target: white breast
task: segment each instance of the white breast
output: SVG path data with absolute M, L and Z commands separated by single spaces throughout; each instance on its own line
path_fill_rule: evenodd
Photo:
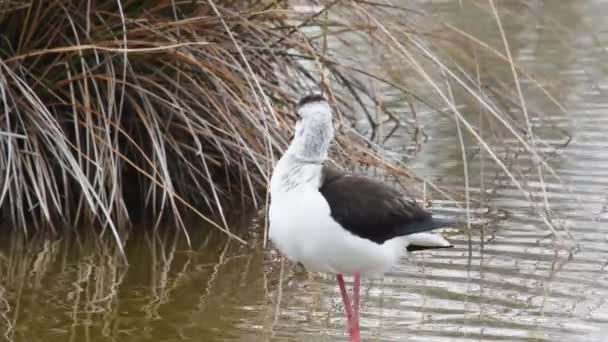
M 280 252 L 294 262 L 300 262 L 304 263 L 318 253 L 324 238 L 322 231 L 327 222 L 322 218 L 329 216 L 329 208 L 320 194 L 312 189 L 299 187 L 299 188 L 272 198 L 269 212 L 270 218 L 269 236 Z
M 338 273 L 349 275 L 359 272 L 364 276 L 373 276 L 382 274 L 398 261 L 401 256 L 405 251 L 407 241 L 403 238 L 398 238 L 379 244 L 356 236 L 345 230 L 331 217 L 329 205 L 316 187 L 304 183 L 286 191 L 274 191 L 271 195 L 271 203 L 269 211 L 270 230 L 269 237 L 282 254 L 292 261 L 302 263 L 307 270 L 319 272 Z

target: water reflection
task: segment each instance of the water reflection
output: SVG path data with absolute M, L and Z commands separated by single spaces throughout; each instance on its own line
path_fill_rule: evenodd
M 2 278 L 3 332 L 10 341 L 99 341 L 104 340 L 137 341 L 142 340 L 171 341 L 179 339 L 199 340 L 203 336 L 225 340 L 239 340 L 244 336 L 241 327 L 253 328 L 252 335 L 258 333 L 254 327 L 264 325 L 260 313 L 267 310 L 269 279 L 274 274 L 265 269 L 265 253 L 260 249 L 244 248 L 218 234 L 205 234 L 212 228 L 191 224 L 199 229 L 192 232 L 193 249 L 189 249 L 181 235 L 169 228 L 136 236 L 130 239 L 126 251 L 130 265 L 111 247 L 112 243 L 80 239 L 75 234 L 59 239 L 26 243 L 18 238 L 5 242 L 0 267 Z

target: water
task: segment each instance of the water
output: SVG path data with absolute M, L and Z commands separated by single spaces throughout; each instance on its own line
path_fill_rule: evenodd
M 608 95 L 608 21 L 608 2 L 599 0 L 573 1 L 535 1 L 527 8 L 498 1 L 514 58 L 560 100 L 567 110 L 563 113 L 528 81 L 522 85 L 529 107 L 543 116 L 532 121 L 534 131 L 551 143 L 547 150 L 556 149 L 549 162 L 569 188 L 547 176 L 545 185 L 554 215 L 569 229 L 580 245 L 571 255 L 568 246 L 555 247 L 537 214 L 521 194 L 470 138 L 466 136 L 472 197 L 484 199 L 479 208 L 496 207 L 508 209 L 500 221 L 494 208 L 482 218 L 490 223 L 474 227 L 470 253 L 468 236 L 460 231 L 446 233 L 456 248 L 420 254 L 403 261 L 381 281 L 363 283 L 362 330 L 365 341 L 605 341 L 608 331 L 608 237 L 606 230 L 608 198 Z M 130 264 L 126 267 L 114 251 L 105 244 L 73 236 L 25 244 L 16 238 L 0 241 L 0 328 L 8 341 L 345 341 L 344 322 L 339 294 L 332 278 L 302 273 L 281 265 L 276 255 L 261 248 L 261 225 L 249 212 L 234 216 L 254 248 L 245 248 L 218 235 L 199 232 L 212 229 L 196 222 L 191 224 L 193 248 L 189 250 L 181 237 L 167 228 L 133 237 L 126 249 Z M 457 191 L 462 189 L 464 179 L 459 142 L 453 121 L 431 111 L 419 114 L 418 122 L 430 138 L 408 162 L 418 173 Z M 492 17 L 467 1 L 445 1 L 424 2 L 425 8 L 477 36 L 501 46 Z M 513 139 L 489 141 L 503 147 L 498 152 L 518 156 L 519 175 L 537 172 Z M 466 116 L 474 121 L 479 111 L 459 93 L 454 94 Z M 396 151 L 413 154 L 413 146 L 400 144 L 406 132 L 398 131 L 389 143 Z M 383 95 L 389 106 L 400 107 L 400 99 L 386 91 Z M 434 201 L 434 206 L 460 214 L 450 202 Z M 537 179 L 525 185 L 542 196 L 542 183 Z M 500 79 L 508 79 L 510 69 L 497 66 L 494 71 Z M 566 147 L 559 148 L 571 135 L 572 139 Z

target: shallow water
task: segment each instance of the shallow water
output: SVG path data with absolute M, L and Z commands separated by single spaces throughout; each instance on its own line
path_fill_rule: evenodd
M 484 199 L 476 208 L 505 207 L 507 214 L 491 209 L 474 228 L 470 244 L 465 232 L 446 232 L 456 248 L 411 256 L 380 280 L 362 284 L 362 333 L 365 341 L 605 341 L 608 333 L 608 240 L 605 221 L 608 217 L 608 20 L 608 1 L 596 0 L 574 1 L 536 1 L 525 11 L 498 0 L 514 58 L 529 72 L 542 77 L 538 80 L 568 109 L 564 113 L 546 99 L 530 81 L 523 84 L 526 101 L 532 110 L 542 113 L 542 119 L 532 119 L 533 129 L 550 143 L 546 150 L 555 150 L 549 163 L 569 187 L 547 176 L 544 180 L 553 213 L 580 244 L 571 256 L 567 245 L 557 250 L 540 219 L 523 196 L 470 138 L 466 141 L 472 198 Z M 261 248 L 261 223 L 252 220 L 253 215 L 243 213 L 235 225 L 246 231 L 255 248 L 245 248 L 218 235 L 197 233 L 208 229 L 201 224 L 191 224 L 193 249 L 188 249 L 183 238 L 167 229 L 132 237 L 127 247 L 128 267 L 104 245 L 74 236 L 28 244 L 6 239 L 0 242 L 0 328 L 10 341 L 346 341 L 340 296 L 332 278 L 298 272 L 286 266 L 282 269 L 277 256 Z M 426 178 L 443 180 L 440 184 L 459 190 L 464 182 L 461 153 L 454 123 L 443 115 L 421 111 L 418 122 L 430 138 L 407 163 Z M 460 8 L 460 1 L 426 1 L 423 6 L 475 35 L 501 46 L 493 19 L 474 6 Z M 513 140 L 506 140 L 500 153 L 518 156 L 519 174 L 537 171 Z M 446 213 L 463 214 L 452 202 L 435 201 L 433 205 Z M 389 143 L 397 151 L 412 154 L 413 148 L 399 143 L 400 130 Z M 541 200 L 543 182 L 530 178 L 527 185 Z M 401 101 L 386 90 L 387 104 L 399 108 Z M 479 110 L 462 103 L 462 111 L 473 118 Z M 506 79 L 511 71 L 498 68 L 492 71 Z M 572 136 L 568 146 L 559 147 Z

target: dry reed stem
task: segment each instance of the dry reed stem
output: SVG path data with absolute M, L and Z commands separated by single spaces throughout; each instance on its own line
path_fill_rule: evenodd
M 361 164 L 380 169 L 389 174 L 414 178 L 451 197 L 430 179 L 416 178 L 402 161 L 389 159 L 375 141 L 385 141 L 398 129 L 409 125 L 418 149 L 424 133 L 417 125 L 416 106 L 424 106 L 455 118 L 460 134 L 469 134 L 532 203 L 554 235 L 558 235 L 546 202 L 539 208 L 526 186 L 528 176 L 514 174 L 493 144 L 462 112 L 444 83 L 463 92 L 487 114 L 487 125 L 498 135 L 510 135 L 537 163 L 537 175 L 544 180 L 544 172 L 560 180 L 538 148 L 547 145 L 531 131 L 529 112 L 520 88 L 516 100 L 483 89 L 478 74 L 455 62 L 435 43 L 438 35 L 402 18 L 403 13 L 418 17 L 426 14 L 394 4 L 359 1 L 327 1 L 310 14 L 293 13 L 276 2 L 261 2 L 248 5 L 212 1 L 193 3 L 158 0 L 141 9 L 136 2 L 99 1 L 95 2 L 65 1 L 24 2 L 22 6 L 0 6 L 0 95 L 0 168 L 6 170 L 0 188 L 0 214 L 28 235 L 46 226 L 55 231 L 64 223 L 96 222 L 102 229 L 97 234 L 111 233 L 121 250 L 128 232 L 127 226 L 139 208 L 152 215 L 157 226 L 164 215 L 169 213 L 188 240 L 182 213 L 193 212 L 233 238 L 245 243 L 228 226 L 225 204 L 239 195 L 242 203 L 269 204 L 265 190 L 275 158 L 285 147 L 293 125 L 292 105 L 303 93 L 323 88 L 337 109 L 339 133 L 331 159 L 348 167 Z M 503 59 L 510 67 L 517 86 L 521 77 L 531 80 L 560 109 L 565 110 L 553 96 L 515 62 L 509 52 L 508 41 L 493 7 L 507 54 L 464 31 L 448 24 L 442 25 L 479 48 Z M 387 87 L 407 98 L 413 122 L 388 108 L 376 87 Z M 393 61 L 405 75 L 416 75 L 414 80 L 396 78 L 366 64 L 383 59 Z M 364 136 L 348 124 L 358 110 L 370 122 L 372 137 Z M 501 107 L 500 100 L 512 105 L 518 100 L 523 120 Z M 386 134 L 376 129 L 385 116 L 395 127 Z M 375 48 L 370 56 L 360 52 L 360 36 Z M 341 44 L 353 49 L 352 56 L 343 56 L 335 47 Z M 432 94 L 423 94 L 419 87 L 421 79 Z M 467 208 L 472 200 L 466 191 Z

